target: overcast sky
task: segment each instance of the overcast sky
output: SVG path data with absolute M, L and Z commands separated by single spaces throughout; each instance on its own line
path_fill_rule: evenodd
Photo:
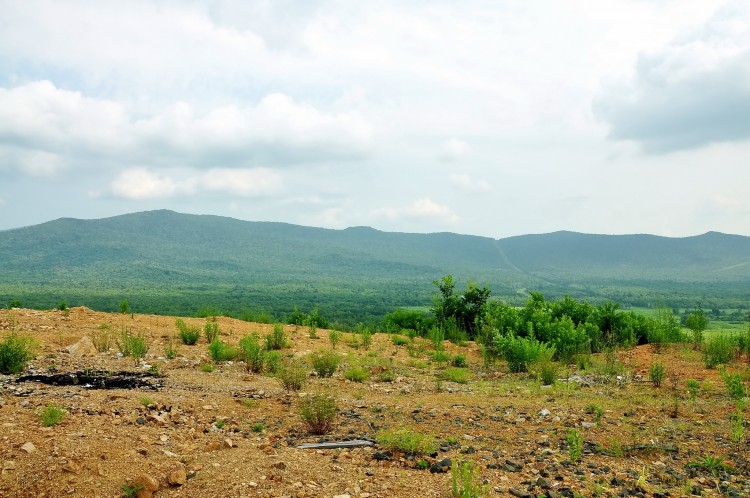
M 388 231 L 425 232 L 446 231 L 494 237 L 567 230 L 591 233 L 650 233 L 672 236 L 696 235 L 711 230 L 750 235 L 750 2 L 705 0 L 447 0 L 358 2 L 320 0 L 134 1 L 0 0 L 0 229 L 31 225 L 62 217 L 95 218 L 155 209 L 334 228 L 365 225 Z

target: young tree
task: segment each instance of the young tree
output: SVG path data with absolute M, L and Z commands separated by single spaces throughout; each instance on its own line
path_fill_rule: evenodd
M 703 333 L 708 326 L 708 319 L 700 306 L 698 306 L 692 310 L 685 320 L 685 325 L 692 331 L 693 346 L 695 349 L 699 349 L 703 341 Z

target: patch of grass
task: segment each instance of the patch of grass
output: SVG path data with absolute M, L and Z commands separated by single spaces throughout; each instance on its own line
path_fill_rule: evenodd
M 307 395 L 300 399 L 299 404 L 299 413 L 302 419 L 307 425 L 311 433 L 318 435 L 326 434 L 330 431 L 335 420 L 338 409 L 335 397 L 325 394 L 316 393 Z
M 436 350 L 432 352 L 431 357 L 432 361 L 441 364 L 448 362 L 450 359 L 450 355 L 448 352 L 441 350 Z
M 307 378 L 307 370 L 301 362 L 295 361 L 290 361 L 282 364 L 281 368 L 277 373 L 277 377 L 281 383 L 283 388 L 288 391 L 299 391 L 303 388 Z
M 720 373 L 725 384 L 727 392 L 731 399 L 740 403 L 746 395 L 746 390 L 741 375 L 736 373 L 732 375 L 724 370 Z
M 197 342 L 200 337 L 201 333 L 199 328 L 194 326 L 190 326 L 185 323 L 182 319 L 179 318 L 175 320 L 175 324 L 178 330 L 180 338 L 184 344 L 189 345 L 193 345 Z
M 365 382 L 369 377 L 369 372 L 366 368 L 359 366 L 353 366 L 344 371 L 344 378 L 351 381 L 356 382 Z
M 263 431 L 265 429 L 265 425 L 259 421 L 251 426 L 251 430 L 254 432 L 259 433 Z
M 691 401 L 695 401 L 697 397 L 700 388 L 700 384 L 697 380 L 693 379 L 687 379 L 686 383 Z
M 582 456 L 583 444 L 583 439 L 576 429 L 570 428 L 567 432 L 566 441 L 568 444 L 568 451 L 569 457 L 572 462 L 576 462 L 580 460 Z
M 467 367 L 466 357 L 464 355 L 458 354 L 452 358 L 451 363 L 452 366 L 460 368 L 464 368 Z
M 655 387 L 660 387 L 665 377 L 665 368 L 663 363 L 658 362 L 650 364 L 649 373 L 649 378 L 652 382 Z
M 342 356 L 332 351 L 328 351 L 326 352 L 314 352 L 309 355 L 309 359 L 315 372 L 316 372 L 319 377 L 324 378 L 331 377 L 335 372 L 342 360 Z
M 430 434 L 426 434 L 407 428 L 401 428 L 390 430 L 384 430 L 377 433 L 376 438 L 377 443 L 388 450 L 393 450 L 400 451 L 408 455 L 412 455 L 416 457 L 433 455 L 437 450 L 438 445 L 435 437 Z
M 170 336 L 165 346 L 164 354 L 167 359 L 173 359 L 177 357 L 178 352 L 177 347 L 173 340 Z
M 329 340 L 331 344 L 333 349 L 336 349 L 337 346 L 340 340 L 341 340 L 342 334 L 340 331 L 334 330 L 330 330 L 329 333 Z
M 147 407 L 154 404 L 154 400 L 152 398 L 144 396 L 140 398 L 140 404 L 146 407 Z
M 213 372 L 215 368 L 213 364 L 209 363 L 201 363 L 199 369 L 203 372 L 208 373 Z
M 209 344 L 209 352 L 213 361 L 231 361 L 237 358 L 239 354 L 239 350 L 236 348 L 228 345 L 216 338 Z
M 735 356 L 735 342 L 728 336 L 724 334 L 720 334 L 715 336 L 710 340 L 706 342 L 703 352 L 704 362 L 706 368 L 713 369 L 720 365 L 725 365 L 731 363 Z
M 33 352 L 35 346 L 34 342 L 31 338 L 19 336 L 13 333 L 0 342 L 0 373 L 9 374 L 19 373 L 24 369 L 26 365 L 34 356 Z
M 112 333 L 111 333 L 109 324 L 102 324 L 98 330 L 92 332 L 91 336 L 94 346 L 98 352 L 107 352 L 111 348 L 113 341 Z
M 547 344 L 534 339 L 524 337 L 512 336 L 502 336 L 498 334 L 493 341 L 495 348 L 506 361 L 511 372 L 515 373 L 524 372 L 528 372 L 529 367 L 535 362 L 544 359 L 551 360 L 555 352 L 555 348 Z
M 256 400 L 251 398 L 247 398 L 242 401 L 243 406 L 248 409 L 253 409 L 256 405 Z
M 282 366 L 282 356 L 280 351 L 271 350 L 265 352 L 265 368 L 270 374 L 275 375 L 281 370 Z
M 210 344 L 214 342 L 217 338 L 219 334 L 219 324 L 215 321 L 210 321 L 210 320 L 205 323 L 204 328 L 204 334 L 208 343 Z
M 278 323 L 274 325 L 273 332 L 265 337 L 265 345 L 267 350 L 280 350 L 287 347 L 288 343 L 286 337 L 286 335 L 283 324 Z
M 391 341 L 393 345 L 398 346 L 402 346 L 407 345 L 411 342 L 408 338 L 398 335 L 392 335 L 391 337 Z
M 246 370 L 256 373 L 260 373 L 264 370 L 266 353 L 263 349 L 260 343 L 260 336 L 256 333 L 245 336 L 239 342 L 240 349 L 239 356 L 244 361 Z
M 225 427 L 226 423 L 226 421 L 222 419 L 218 419 L 214 422 L 214 426 L 219 429 L 223 429 Z
M 557 381 L 558 373 L 558 367 L 557 363 L 549 359 L 541 359 L 543 360 L 538 360 L 532 364 L 532 369 L 542 385 L 549 386 L 553 385 Z
M 489 486 L 483 484 L 476 465 L 470 461 L 465 461 L 455 460 L 451 468 L 451 493 L 453 498 L 480 498 L 488 495 Z
M 470 381 L 472 376 L 471 371 L 465 368 L 451 367 L 444 370 L 442 374 L 443 378 L 448 381 L 455 382 L 461 384 L 465 384 Z
M 124 483 L 120 485 L 121 491 L 121 498 L 136 498 L 140 490 L 144 488 L 144 485 L 138 485 L 134 483 Z
M 64 417 L 67 412 L 61 407 L 53 404 L 47 404 L 44 409 L 40 412 L 38 416 L 40 421 L 44 427 L 50 427 L 55 425 L 62 421 Z
M 131 356 L 137 365 L 141 359 L 145 356 L 149 349 L 149 345 L 145 335 L 143 332 L 137 333 L 132 333 L 128 327 L 123 327 L 119 337 L 116 341 L 119 350 L 124 357 Z
M 718 477 L 719 473 L 722 472 L 733 473 L 736 469 L 725 463 L 722 457 L 715 457 L 707 456 L 700 460 L 689 462 L 686 466 L 689 468 L 695 468 L 709 471 L 714 477 Z

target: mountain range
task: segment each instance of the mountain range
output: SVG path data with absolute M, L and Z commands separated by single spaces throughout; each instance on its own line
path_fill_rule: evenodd
M 362 227 L 334 230 L 272 222 L 253 222 L 208 215 L 194 215 L 158 210 L 91 220 L 63 218 L 42 224 L 0 232 L 0 300 L 20 299 L 26 307 L 50 308 L 59 300 L 105 310 L 116 309 L 120 300 L 128 300 L 134 310 L 166 314 L 190 314 L 207 307 L 231 314 L 264 312 L 279 317 L 296 306 L 306 311 L 318 306 L 324 314 L 343 321 L 371 321 L 398 306 L 428 306 L 435 287 L 431 282 L 451 273 L 458 282 L 470 280 L 489 287 L 494 295 L 512 302 L 523 302 L 531 289 L 551 297 L 570 296 L 593 301 L 612 299 L 627 305 L 649 306 L 658 303 L 689 307 L 697 304 L 747 307 L 746 296 L 750 294 L 750 237 L 709 232 L 699 236 L 672 238 L 650 235 L 595 235 L 563 231 L 498 239 L 450 233 L 393 233 Z

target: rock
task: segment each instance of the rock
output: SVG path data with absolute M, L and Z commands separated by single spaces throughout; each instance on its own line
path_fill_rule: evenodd
M 223 439 L 223 446 L 227 448 L 231 448 L 235 447 L 235 445 L 232 439 L 228 438 L 224 438 L 226 439 Z
M 92 356 L 97 354 L 98 352 L 92 340 L 89 336 L 83 336 L 79 341 L 67 347 L 66 349 L 71 355 L 78 356 Z
M 168 475 L 167 481 L 170 485 L 175 486 L 180 486 L 185 483 L 187 478 L 187 474 L 185 466 L 181 462 L 176 467 L 172 469 Z
M 4 460 L 2 466 L 2 473 L 4 474 L 8 471 L 15 470 L 16 468 L 16 464 L 15 460 Z
M 539 413 L 540 416 L 545 417 L 550 415 L 551 413 L 548 409 L 544 408 Z
M 509 488 L 508 492 L 512 495 L 517 498 L 532 498 L 532 494 L 528 492 L 517 488 Z
M 523 467 L 523 463 L 518 462 L 511 460 L 508 459 L 503 466 L 506 471 L 511 472 L 519 472 Z
M 333 498 L 351 498 L 351 495 L 347 493 L 343 493 L 345 494 L 334 495 Z
M 280 461 L 273 464 L 272 465 L 273 468 L 281 470 L 285 470 L 287 466 L 286 466 L 285 462 L 281 461 Z
M 159 489 L 159 484 L 157 480 L 151 476 L 147 474 L 141 474 L 135 479 L 133 483 L 138 489 L 136 496 L 138 498 L 152 498 L 154 493 Z
M 597 426 L 596 425 L 596 424 L 591 422 L 583 421 L 585 422 L 581 422 L 581 426 L 585 429 L 591 429 Z
M 432 464 L 429 469 L 431 473 L 446 473 L 450 470 L 452 466 L 452 462 L 450 458 L 446 458 L 438 462 Z
M 64 471 L 77 474 L 81 471 L 81 466 L 76 461 L 71 459 L 72 460 L 69 460 L 64 464 L 62 468 Z
M 373 458 L 378 461 L 390 461 L 392 456 L 390 452 L 383 452 L 377 451 L 373 454 Z
M 26 442 L 25 444 L 21 446 L 21 450 L 26 452 L 27 453 L 32 453 L 36 451 L 36 449 L 35 445 L 31 442 Z

